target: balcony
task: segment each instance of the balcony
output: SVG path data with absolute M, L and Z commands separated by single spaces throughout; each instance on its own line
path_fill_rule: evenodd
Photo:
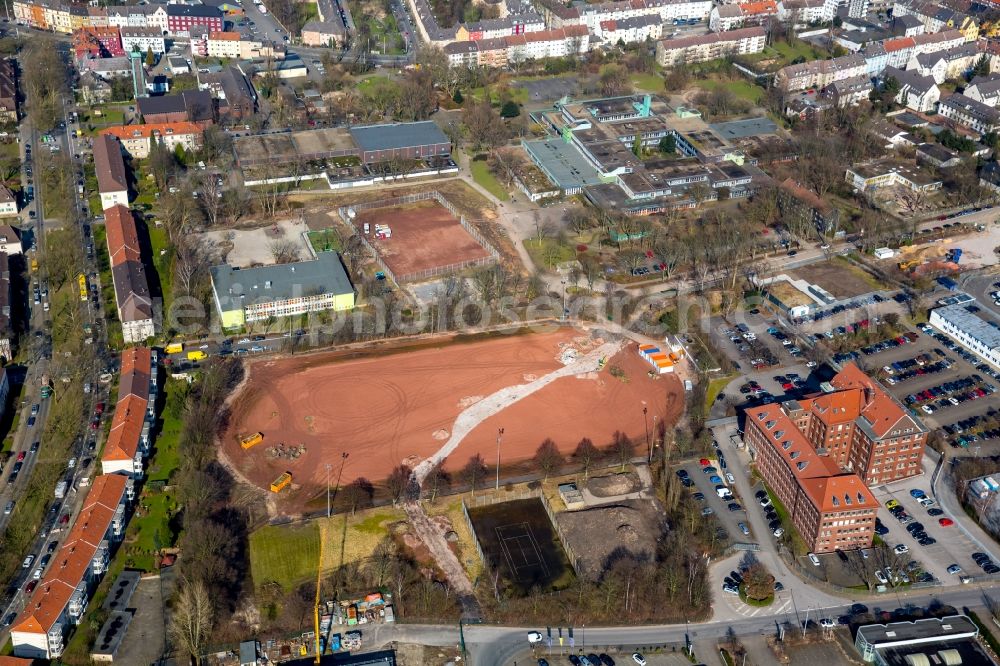
M 107 541 L 103 541 L 97 550 L 91 562 L 91 572 L 96 577 L 102 576 L 107 570 L 110 559 L 108 550 Z
M 71 597 L 67 607 L 67 613 L 72 624 L 79 624 L 86 612 L 89 604 L 87 584 L 85 579 L 77 588 Z
M 50 654 L 50 657 L 54 659 L 60 657 L 64 649 L 64 640 L 62 632 L 62 625 L 58 623 L 53 628 L 48 634 L 47 637 L 48 650 Z

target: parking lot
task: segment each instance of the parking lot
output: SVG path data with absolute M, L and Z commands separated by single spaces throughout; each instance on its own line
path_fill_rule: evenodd
M 715 457 L 704 459 L 710 464 L 703 466 L 696 462 L 681 467 L 687 474 L 691 484 L 688 491 L 695 495 L 706 519 L 714 516 L 719 525 L 725 533 L 717 532 L 720 539 L 726 542 L 750 542 L 754 540 L 743 506 L 743 500 L 735 495 L 730 499 L 721 499 L 716 491 L 716 486 L 725 486 L 735 493 L 735 489 L 726 477 L 728 470 L 728 461 L 723 457 L 722 463 Z M 732 503 L 740 506 L 738 510 L 729 510 Z M 747 528 L 746 534 L 740 527 L 741 523 Z M 718 482 L 712 481 L 713 477 L 717 478 Z M 720 466 L 726 464 L 726 469 Z

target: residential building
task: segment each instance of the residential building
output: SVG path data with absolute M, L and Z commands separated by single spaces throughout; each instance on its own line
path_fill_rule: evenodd
M 745 438 L 758 472 L 788 511 L 793 523 L 809 549 L 818 553 L 871 546 L 878 503 L 867 486 L 890 482 L 921 474 L 924 449 L 929 430 L 879 385 L 862 372 L 855 364 L 851 363 L 829 381 L 832 391 L 816 396 L 746 409 Z
M 10 634 L 14 656 L 55 661 L 61 656 L 71 629 L 82 621 L 87 609 L 90 596 L 107 570 L 116 546 L 124 536 L 129 507 L 134 497 L 134 482 L 120 474 L 96 476 L 75 521 L 53 558 L 52 563 L 14 622 Z
M 890 78 L 894 79 L 899 85 L 899 91 L 893 101 L 913 110 L 926 113 L 934 110 L 940 98 L 940 90 L 932 77 L 923 75 L 915 70 L 901 70 L 897 68 L 891 67 L 884 70 L 881 78 L 883 83 Z
M 896 160 L 888 159 L 865 164 L 853 165 L 846 170 L 846 180 L 856 189 L 864 191 L 893 186 L 900 186 L 915 192 L 932 192 L 940 189 L 943 185 L 941 180 L 926 173 L 920 169 L 914 164 L 910 164 Z
M 130 344 L 143 342 L 156 335 L 153 304 L 149 288 L 135 221 L 130 210 L 121 204 L 105 210 L 105 225 L 118 317 L 122 325 L 124 342 Z
M 777 5 L 777 15 L 779 20 L 785 23 L 789 23 L 795 26 L 803 26 L 831 21 L 834 17 L 838 3 L 831 0 L 781 0 Z
M 72 47 L 75 59 L 94 58 L 123 57 L 126 53 L 122 46 L 121 35 L 118 28 L 105 27 L 101 28 L 81 28 L 74 31 L 72 37 Z
M 227 117 L 234 120 L 248 118 L 255 113 L 257 106 L 257 97 L 256 92 L 244 73 L 239 67 L 231 65 L 216 73 L 205 74 L 198 72 L 199 87 L 204 90 L 209 90 L 217 100 L 218 113 L 222 117 Z
M 228 31 L 214 32 L 209 32 L 207 44 L 207 53 L 208 57 L 228 59 L 238 59 L 242 57 L 241 36 L 239 32 Z
M 351 310 L 355 304 L 355 290 L 338 254 L 331 252 L 322 252 L 313 260 L 294 263 L 240 269 L 225 264 L 210 269 L 215 303 L 224 329 L 238 328 L 249 322 L 313 312 Z
M 119 126 L 109 128 L 101 131 L 101 135 L 107 135 L 116 137 L 127 154 L 134 159 L 142 159 L 148 157 L 152 148 L 153 142 L 157 142 L 169 150 L 174 151 L 179 144 L 186 151 L 192 151 L 200 148 L 202 133 L 202 128 L 195 123 L 183 121 L 174 123 L 150 124 Z
M 155 408 L 157 392 L 157 351 L 144 347 L 131 347 L 122 352 L 119 389 L 110 430 L 102 452 L 101 465 L 103 474 L 119 473 L 137 479 L 142 478 L 144 461 L 150 451 L 152 440 L 151 435 L 155 422 Z
M 929 618 L 885 624 L 869 624 L 858 628 L 855 639 L 855 646 L 864 661 L 879 666 L 898 666 L 912 664 L 973 664 L 991 666 L 996 663 L 984 647 L 977 624 L 966 615 L 952 615 L 939 618 Z
M 972 41 L 978 39 L 979 35 L 978 23 L 970 16 L 943 4 L 918 0 L 896 0 L 893 6 L 893 17 L 899 17 L 909 15 L 916 17 L 924 26 L 927 33 L 935 33 L 950 29 L 956 29 L 962 32 L 967 41 Z
M 930 164 L 938 168 L 950 168 L 959 165 L 963 159 L 957 152 L 937 143 L 921 143 L 915 147 L 915 155 L 918 162 Z
M 855 77 L 846 78 L 832 83 L 823 90 L 824 94 L 830 98 L 836 107 L 843 108 L 856 105 L 860 102 L 868 100 L 873 87 L 871 79 L 867 74 L 862 74 Z
M 9 255 L 0 252 L 0 358 L 5 363 L 10 363 L 13 357 L 12 350 L 12 342 L 15 332 L 11 324 L 12 305 L 11 277 Z M 9 392 L 9 384 L 5 369 L 0 371 L 0 418 L 5 414 L 7 396 Z
M 938 114 L 942 117 L 950 120 L 983 134 L 995 131 L 1000 128 L 1000 110 L 960 94 L 955 93 L 941 100 L 938 105 Z
M 714 32 L 722 32 L 742 27 L 744 22 L 744 15 L 740 5 L 736 3 L 716 5 L 712 10 L 709 19 L 709 28 Z
M 778 204 L 784 219 L 796 219 L 810 223 L 823 235 L 838 229 L 840 218 L 839 209 L 825 201 L 815 193 L 790 177 L 780 183 L 778 191 Z
M 852 54 L 828 60 L 813 61 L 787 66 L 779 70 L 775 76 L 775 85 L 788 92 L 813 88 L 824 88 L 835 82 L 857 77 L 867 73 L 867 67 L 865 57 L 859 54 Z
M 616 44 L 621 43 L 626 44 L 661 39 L 663 22 L 659 15 L 644 15 L 618 20 L 610 20 L 601 22 L 593 35 L 607 44 Z
M 113 136 L 102 134 L 94 138 L 93 145 L 93 157 L 103 211 L 118 205 L 128 206 L 129 201 L 127 176 L 120 142 Z
M 974 77 L 969 85 L 964 88 L 963 94 L 967 97 L 988 106 L 995 107 L 1000 103 L 1000 74 L 992 74 L 987 76 L 978 76 Z
M 0 183 L 0 217 L 7 217 L 16 216 L 18 213 L 18 206 L 16 198 L 6 185 Z
M 930 325 L 947 335 L 993 366 L 1000 367 L 1000 329 L 993 318 L 987 320 L 977 314 L 968 311 L 964 303 L 936 308 L 930 312 L 929 321 Z
M 210 92 L 202 90 L 185 90 L 178 94 L 139 98 L 136 102 L 138 110 L 144 122 L 150 124 L 159 124 L 189 122 L 193 123 L 203 128 L 213 124 L 215 115 L 215 104 Z
M 583 54 L 590 49 L 590 36 L 585 25 L 571 25 L 563 28 L 537 31 L 504 37 L 486 38 L 470 41 L 454 42 L 443 48 L 451 66 L 461 66 L 478 65 L 489 67 L 506 67 L 508 63 L 547 58 L 555 58 Z M 635 35 L 639 34 L 638 28 L 633 28 L 631 32 Z
M 697 63 L 722 58 L 729 55 L 742 55 L 760 53 L 765 48 L 766 32 L 763 27 L 756 26 L 719 33 L 712 33 L 698 36 L 664 39 L 657 43 L 656 54 L 657 62 L 662 66 L 670 66 L 680 63 Z
M 120 30 L 122 47 L 126 53 L 136 53 L 145 54 L 150 51 L 158 55 L 166 52 L 165 40 L 162 31 L 156 27 L 122 27 Z
M 962 77 L 970 72 L 984 55 L 977 43 L 967 43 L 944 50 L 928 53 L 921 53 L 913 56 L 906 65 L 908 69 L 916 70 L 922 75 L 933 77 L 936 83 L 940 84 L 946 80 Z
M 113 78 L 132 76 L 132 64 L 129 58 L 125 57 L 108 57 L 106 58 L 88 58 L 79 62 L 79 68 L 82 74 L 86 72 L 92 72 L 97 76 L 109 81 Z
M 325 21 L 311 20 L 304 25 L 301 31 L 301 38 L 303 45 L 314 47 L 336 47 L 342 45 L 346 39 L 346 31 L 342 22 L 338 20 Z
M 166 8 L 167 30 L 170 34 L 178 36 L 190 36 L 192 28 L 200 26 L 210 31 L 221 31 L 225 28 L 222 13 L 218 8 L 206 5 L 168 4 Z
M 0 253 L 9 256 L 22 254 L 23 248 L 18 232 L 15 228 L 8 224 L 0 224 Z
M 18 118 L 17 83 L 16 67 L 14 61 L 8 59 L 0 60 L 0 121 L 16 122 Z

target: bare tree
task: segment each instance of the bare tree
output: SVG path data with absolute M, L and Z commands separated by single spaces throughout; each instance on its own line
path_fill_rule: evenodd
M 269 244 L 269 248 L 276 264 L 282 264 L 293 263 L 299 259 L 298 247 L 294 241 L 287 239 L 275 239 Z
M 533 459 L 543 473 L 546 481 L 553 471 L 557 471 L 564 460 L 555 443 L 551 438 L 546 438 L 538 448 Z
M 635 448 L 630 438 L 619 430 L 614 433 L 611 449 L 621 466 L 621 470 L 624 471 L 627 464 L 634 455 Z
M 208 643 L 213 622 L 213 613 L 212 602 L 207 587 L 200 581 L 187 581 L 180 589 L 171 617 L 169 633 L 173 641 L 186 653 L 194 664 L 200 664 L 202 651 Z
M 462 478 L 471 486 L 471 494 L 474 495 L 477 486 L 487 473 L 487 467 L 481 454 L 478 453 L 471 457 L 462 470 Z
M 444 459 L 432 467 L 425 480 L 425 485 L 429 487 L 430 493 L 429 500 L 433 503 L 436 499 L 438 493 L 441 487 L 448 487 L 450 484 L 450 475 L 444 469 Z
M 589 471 L 592 465 L 600 456 L 600 451 L 589 438 L 582 438 L 572 455 L 581 465 L 585 481 L 588 477 Z
M 387 480 L 387 487 L 393 500 L 393 504 L 396 505 L 409 484 L 412 472 L 409 466 L 402 464 L 395 467 L 390 474 Z

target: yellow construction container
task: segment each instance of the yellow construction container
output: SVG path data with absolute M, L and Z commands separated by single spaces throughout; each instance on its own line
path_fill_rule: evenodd
M 290 485 L 292 481 L 292 475 L 288 472 L 284 472 L 270 484 L 270 488 L 271 492 L 278 493 L 282 490 Z
M 242 438 L 240 442 L 241 446 L 244 450 L 248 449 L 262 442 L 263 440 L 263 435 L 260 431 Z

